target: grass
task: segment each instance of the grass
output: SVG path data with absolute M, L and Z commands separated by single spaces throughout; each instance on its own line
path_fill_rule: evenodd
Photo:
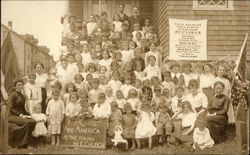
M 39 147 L 33 150 L 23 149 L 11 149 L 10 148 L 9 153 L 14 154 L 105 154 L 137 154 L 237 154 L 237 146 L 235 134 L 235 129 L 233 126 L 229 126 L 226 131 L 226 136 L 227 138 L 225 142 L 216 145 L 210 149 L 202 150 L 204 151 L 199 151 L 191 152 L 190 150 L 185 147 L 181 145 L 179 145 L 175 147 L 167 147 L 166 145 L 160 146 L 154 146 L 152 150 L 148 150 L 146 147 L 139 150 L 138 149 L 134 151 L 125 151 L 127 152 L 121 151 L 113 150 L 109 148 L 105 150 L 86 149 L 80 148 L 69 148 L 61 146 L 42 145 Z

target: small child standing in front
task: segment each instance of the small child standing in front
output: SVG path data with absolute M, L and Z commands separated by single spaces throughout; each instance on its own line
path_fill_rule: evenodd
M 172 130 L 173 126 L 171 122 L 171 118 L 167 111 L 168 108 L 167 107 L 163 102 L 162 104 L 160 104 L 158 108 L 159 110 L 160 111 L 156 112 L 156 125 L 157 131 L 156 135 L 159 135 L 159 144 L 162 144 L 163 142 L 163 136 L 166 135 L 167 137 L 166 136 L 166 141 L 167 141 L 172 132 Z M 163 132 L 163 127 L 165 130 L 165 135 Z
M 61 124 L 64 118 L 65 111 L 65 107 L 63 101 L 59 99 L 60 92 L 56 91 L 53 91 L 52 93 L 53 99 L 49 101 L 48 106 L 47 104 L 46 115 L 48 116 L 49 126 L 49 131 L 51 135 L 52 133 L 52 145 L 60 145 L 60 140 L 61 128 Z
M 194 130 L 193 137 L 193 148 L 196 150 L 200 149 L 202 150 L 207 148 L 211 148 L 214 144 L 214 140 L 211 138 L 209 130 L 205 125 L 205 124 L 204 120 L 200 120 L 198 124 L 198 128 L 197 126 Z
M 136 127 L 135 133 L 136 143 L 137 141 L 137 146 L 140 150 L 141 146 L 140 139 L 144 138 L 148 138 L 148 145 L 149 143 L 148 149 L 151 150 L 152 148 L 152 136 L 155 135 L 155 134 L 157 130 L 153 124 L 154 119 L 155 121 L 155 117 L 154 115 L 150 110 L 150 103 L 143 103 L 142 108 L 138 115 L 138 123 Z
M 130 103 L 126 103 L 124 106 L 124 109 L 125 113 L 122 117 L 122 125 L 124 130 L 123 131 L 123 137 L 128 140 L 132 140 L 132 147 L 129 149 L 132 151 L 136 149 L 135 134 L 136 125 L 137 123 L 135 115 L 132 114 L 131 111 L 132 113 L 132 108 Z
M 111 114 L 109 118 L 109 122 L 108 133 L 109 136 L 114 137 L 115 135 L 114 130 L 116 126 L 121 126 L 122 114 L 120 110 L 119 108 L 118 110 L 118 106 L 116 102 L 114 101 L 110 103 L 111 107 Z
M 47 116 L 43 113 L 41 113 L 41 106 L 40 104 L 36 104 L 34 107 L 34 112 L 31 116 L 31 118 L 35 120 L 36 121 L 36 125 L 35 128 L 32 133 L 32 136 L 36 137 L 43 136 L 47 136 L 48 131 L 45 125 L 45 123 L 47 120 Z

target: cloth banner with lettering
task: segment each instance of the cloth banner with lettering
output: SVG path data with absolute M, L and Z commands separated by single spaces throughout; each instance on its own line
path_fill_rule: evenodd
M 190 61 L 199 60 L 207 60 L 207 20 L 189 20 L 173 19 L 169 19 L 170 40 L 169 42 L 170 46 L 169 57 L 170 60 L 192 60 Z

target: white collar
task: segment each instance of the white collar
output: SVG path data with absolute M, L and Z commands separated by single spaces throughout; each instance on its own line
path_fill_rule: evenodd
M 179 73 L 175 73 L 171 72 L 171 78 L 174 78 L 176 76 L 178 78 L 179 78 L 181 74 Z

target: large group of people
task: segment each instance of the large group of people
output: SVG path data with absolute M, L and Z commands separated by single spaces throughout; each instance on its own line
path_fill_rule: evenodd
M 50 69 L 50 73 L 45 73 L 43 64 L 36 64 L 34 68 L 35 72 L 27 75 L 27 79 L 14 81 L 14 89 L 9 97 L 10 111 L 11 115 L 10 120 L 14 127 L 13 132 L 17 146 L 30 146 L 32 137 L 51 136 L 51 145 L 60 145 L 60 136 L 64 119 L 87 119 L 92 118 L 108 122 L 107 137 L 115 137 L 114 129 L 120 125 L 123 129 L 122 137 L 130 141 L 131 145 L 127 149 L 133 150 L 142 148 L 141 139 L 148 139 L 148 149 L 159 144 L 175 145 L 182 143 L 191 148 L 200 149 L 210 148 L 222 140 L 225 127 L 228 122 L 228 110 L 231 93 L 229 80 L 225 78 L 226 66 L 213 66 L 209 63 L 171 62 L 167 60 L 161 47 L 159 39 L 150 20 L 141 16 L 138 7 L 133 7 L 132 16 L 128 17 L 124 12 L 124 5 L 120 4 L 118 8 L 119 12 L 113 16 L 113 21 L 108 21 L 108 15 L 105 11 L 98 15 L 90 15 L 89 20 L 85 21 L 75 16 L 65 16 L 60 19 L 63 26 L 62 39 L 60 50 L 61 56 L 55 67 Z M 156 134 L 159 142 L 155 145 L 152 138 Z

